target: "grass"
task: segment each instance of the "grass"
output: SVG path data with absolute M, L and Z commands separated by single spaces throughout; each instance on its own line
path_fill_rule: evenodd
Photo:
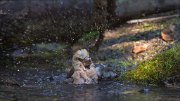
M 124 79 L 132 81 L 138 83 L 146 83 L 157 84 L 161 83 L 165 80 L 170 76 L 177 75 L 179 72 L 180 74 L 180 45 L 175 45 L 177 46 L 174 46 L 170 49 L 163 52 L 164 53 L 159 54 L 153 59 L 149 61 L 144 62 L 138 65 L 136 69 L 129 71 L 124 74 Z
M 86 33 L 78 40 L 80 43 L 84 43 L 92 39 L 95 39 L 98 35 L 98 31 L 91 31 L 93 32 Z

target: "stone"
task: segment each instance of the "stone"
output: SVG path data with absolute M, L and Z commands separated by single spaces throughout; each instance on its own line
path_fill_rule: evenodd
M 117 77 L 119 76 L 115 73 L 115 69 L 114 71 L 112 67 L 109 67 L 103 64 L 95 64 L 95 66 L 98 77 L 99 80 L 111 80 Z
M 139 92 L 142 93 L 149 93 L 150 91 L 150 89 L 148 88 L 142 88 L 144 89 L 140 89 Z
M 176 76 L 168 77 L 166 81 L 164 81 L 166 87 L 171 87 L 180 88 L 180 75 L 174 75 Z

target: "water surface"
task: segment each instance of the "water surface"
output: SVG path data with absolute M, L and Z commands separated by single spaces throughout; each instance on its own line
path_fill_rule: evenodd
M 124 84 L 120 82 L 110 81 L 102 81 L 98 83 L 100 84 L 90 85 L 80 85 L 64 84 L 63 81 L 64 80 L 66 75 L 65 74 L 58 71 L 52 70 L 42 70 L 38 69 L 22 70 L 14 71 L 16 70 L 11 70 L 6 70 L 0 71 L 1 75 L 1 81 L 6 78 L 6 81 L 8 78 L 10 83 L 14 82 L 14 85 L 1 84 L 0 87 L 0 100 L 5 101 L 10 101 L 8 100 L 17 101 L 36 101 L 34 100 L 43 101 L 63 101 L 61 100 L 70 101 L 111 101 L 109 100 L 118 101 L 179 101 L 180 99 L 180 88 L 172 88 L 156 87 L 152 87 L 148 86 L 146 87 L 130 84 Z M 15 85 L 17 82 L 20 86 Z

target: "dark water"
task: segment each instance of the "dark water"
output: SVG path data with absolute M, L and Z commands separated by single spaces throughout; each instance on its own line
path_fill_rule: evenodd
M 103 81 L 98 84 L 92 85 L 78 85 L 64 84 L 63 81 L 65 78 L 65 74 L 54 70 L 47 70 L 31 69 L 27 71 L 28 70 L 11 70 L 7 69 L 7 70 L 0 71 L 1 75 L 1 81 L 6 80 L 7 80 L 8 84 L 1 84 L 0 87 L 0 101 L 54 101 L 63 101 L 61 100 L 70 101 L 111 101 L 109 100 L 118 101 L 179 101 L 180 99 L 180 88 L 172 88 L 150 87 L 146 87 L 135 85 L 130 85 L 112 81 Z

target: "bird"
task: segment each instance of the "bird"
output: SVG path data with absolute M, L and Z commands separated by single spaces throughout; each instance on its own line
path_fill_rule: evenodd
M 169 25 L 170 26 L 166 28 L 161 31 L 161 38 L 165 41 L 167 42 L 175 40 L 174 39 L 174 35 L 175 25 L 171 25 L 173 24 Z
M 134 54 L 138 54 L 147 50 L 149 45 L 144 43 L 138 43 L 134 44 L 134 46 L 132 50 L 132 51 Z

